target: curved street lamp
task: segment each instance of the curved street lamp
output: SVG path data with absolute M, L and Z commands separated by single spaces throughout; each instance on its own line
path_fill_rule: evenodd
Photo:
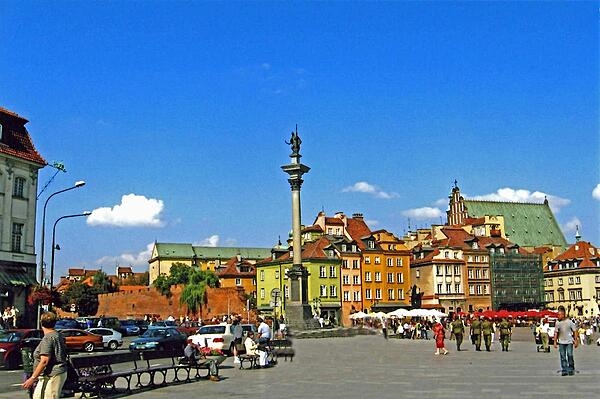
M 39 271 L 39 280 L 40 284 L 43 284 L 44 276 L 44 268 L 45 236 L 45 230 L 46 210 L 48 203 L 52 197 L 57 195 L 83 186 L 86 184 L 85 181 L 76 181 L 74 185 L 68 188 L 55 192 L 48 196 L 44 204 L 43 211 L 42 219 L 41 242 L 40 258 Z
M 50 290 L 51 298 L 53 298 L 53 282 L 54 274 L 55 254 L 55 250 L 58 249 L 55 241 L 55 237 L 56 227 L 59 221 L 63 220 L 63 219 L 79 217 L 83 217 L 91 215 L 91 211 L 86 211 L 79 214 L 74 214 L 62 216 L 58 218 L 55 222 L 53 226 L 52 235 L 52 246 L 51 259 L 50 282 Z

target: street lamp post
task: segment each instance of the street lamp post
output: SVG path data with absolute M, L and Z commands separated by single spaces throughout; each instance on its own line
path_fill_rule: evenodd
M 42 219 L 41 242 L 40 258 L 39 269 L 38 273 L 40 285 L 43 285 L 43 281 L 45 277 L 44 273 L 44 269 L 45 235 L 45 228 L 46 210 L 48 203 L 52 197 L 57 195 L 83 186 L 86 184 L 85 181 L 76 181 L 73 186 L 53 193 L 49 195 L 44 204 L 43 211 Z M 40 329 L 40 319 L 41 307 L 38 303 L 37 314 L 37 328 Z
M 49 201 L 53 197 L 61 193 L 69 191 L 74 189 L 79 188 L 85 185 L 85 181 L 77 181 L 73 186 L 53 193 L 49 195 L 44 204 L 43 211 L 42 219 L 41 242 L 40 258 L 39 273 L 39 280 L 42 285 L 44 277 L 44 263 L 45 241 L 45 231 L 46 209 Z
M 89 216 L 92 212 L 86 211 L 79 214 L 74 214 L 62 216 L 58 218 L 55 222 L 53 226 L 52 235 L 52 246 L 51 259 L 50 282 L 50 290 L 51 298 L 53 298 L 53 281 L 54 275 L 55 255 L 55 251 L 57 247 L 55 240 L 56 227 L 59 221 L 69 218 Z

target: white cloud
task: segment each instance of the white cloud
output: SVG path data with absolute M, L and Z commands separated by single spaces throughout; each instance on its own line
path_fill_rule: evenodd
M 343 189 L 342 192 L 355 192 L 371 194 L 377 198 L 384 199 L 391 199 L 400 196 L 396 193 L 390 193 L 380 190 L 378 186 L 371 184 L 367 182 L 362 181 L 354 184 Z
M 593 198 L 597 200 L 600 200 L 600 184 L 599 184 L 593 189 L 592 194 Z
M 146 271 L 148 266 L 148 261 L 151 257 L 154 243 L 149 243 L 146 247 L 146 249 L 136 254 L 134 253 L 126 253 L 115 256 L 105 256 L 95 262 L 98 266 L 99 265 L 105 266 L 109 268 L 118 265 L 122 266 L 143 267 L 143 271 Z
M 219 235 L 213 235 L 209 237 L 204 239 L 205 240 L 200 241 L 199 245 L 201 246 L 216 247 L 219 245 L 220 239 Z
M 567 222 L 563 225 L 563 229 L 564 233 L 571 233 L 575 232 L 578 226 L 581 230 L 582 223 L 577 217 L 573 217 Z
M 103 207 L 93 210 L 91 215 L 87 219 L 88 225 L 99 225 L 123 227 L 160 227 L 164 224 L 160 218 L 162 212 L 164 207 L 163 201 L 146 197 L 141 195 L 131 194 L 123 195 L 121 199 L 121 203 L 112 207 Z
M 403 211 L 401 215 L 417 220 L 422 220 L 433 219 L 438 218 L 444 215 L 444 212 L 438 208 L 430 207 L 423 207 L 419 208 L 416 208 Z
M 570 200 L 538 191 L 532 192 L 525 189 L 514 189 L 506 187 L 508 188 L 500 188 L 494 193 L 471 197 L 469 199 L 494 201 L 515 202 L 527 202 L 542 203 L 546 197 L 547 198 L 551 209 L 555 213 L 559 213 L 561 208 L 571 203 Z

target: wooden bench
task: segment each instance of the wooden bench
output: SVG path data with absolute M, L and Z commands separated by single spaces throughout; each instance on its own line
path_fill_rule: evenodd
M 291 363 L 295 354 L 294 348 L 293 350 L 291 340 L 287 339 L 276 339 L 270 341 L 271 352 L 275 361 L 277 361 L 279 357 L 283 357 L 286 362 L 289 357 Z
M 172 382 L 188 382 L 192 380 L 192 371 L 195 371 L 194 379 L 209 377 L 209 360 L 205 359 L 199 359 L 194 362 L 190 362 L 185 359 L 183 349 L 179 348 L 176 349 L 171 349 L 152 351 L 145 351 L 141 352 L 141 360 L 146 362 L 145 368 L 138 370 L 139 376 L 138 381 L 141 387 L 152 386 L 159 386 L 168 384 L 167 379 L 167 374 L 171 369 L 175 373 Z M 150 364 L 156 360 L 165 360 L 165 364 Z M 206 370 L 206 376 L 200 376 L 200 370 Z M 149 377 L 147 382 L 142 378 L 146 373 Z
M 138 353 L 128 352 L 115 353 L 90 356 L 84 355 L 71 357 L 70 362 L 75 372 L 75 377 L 78 380 L 73 382 L 72 389 L 76 391 L 81 392 L 85 395 L 90 393 L 100 396 L 102 388 L 109 388 L 114 391 L 117 389 L 117 380 L 122 379 L 126 381 L 126 391 L 130 392 L 132 387 L 131 384 L 133 375 L 137 375 L 139 357 Z M 114 371 L 111 366 L 122 363 L 133 363 L 133 368 L 129 368 L 124 370 Z

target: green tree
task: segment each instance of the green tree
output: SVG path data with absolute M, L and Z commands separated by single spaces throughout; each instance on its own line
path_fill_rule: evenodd
M 96 286 L 91 287 L 80 282 L 73 282 L 62 296 L 61 301 L 63 304 L 62 309 L 68 311 L 70 310 L 71 304 L 75 304 L 77 308 L 77 312 L 82 316 L 94 315 L 97 311 L 98 307 L 98 295 L 100 292 Z
M 106 273 L 99 269 L 94 275 L 92 279 L 93 286 L 96 288 L 99 293 L 107 293 L 114 292 L 118 291 L 118 285 L 111 280 Z
M 145 272 L 141 274 L 135 274 L 130 276 L 126 279 L 123 281 L 123 285 L 133 285 L 148 286 L 149 284 L 149 272 Z
M 172 295 L 171 290 L 170 291 L 171 285 L 170 280 L 168 276 L 162 274 L 157 277 L 153 283 L 154 287 L 161 293 L 161 295 L 165 296 L 169 299 Z
M 189 310 L 195 317 L 200 309 L 201 314 L 202 312 L 202 306 L 206 304 L 206 290 L 207 284 L 203 281 L 199 283 L 195 283 L 187 284 L 184 288 L 181 295 L 180 300 L 180 305 L 186 305 Z

